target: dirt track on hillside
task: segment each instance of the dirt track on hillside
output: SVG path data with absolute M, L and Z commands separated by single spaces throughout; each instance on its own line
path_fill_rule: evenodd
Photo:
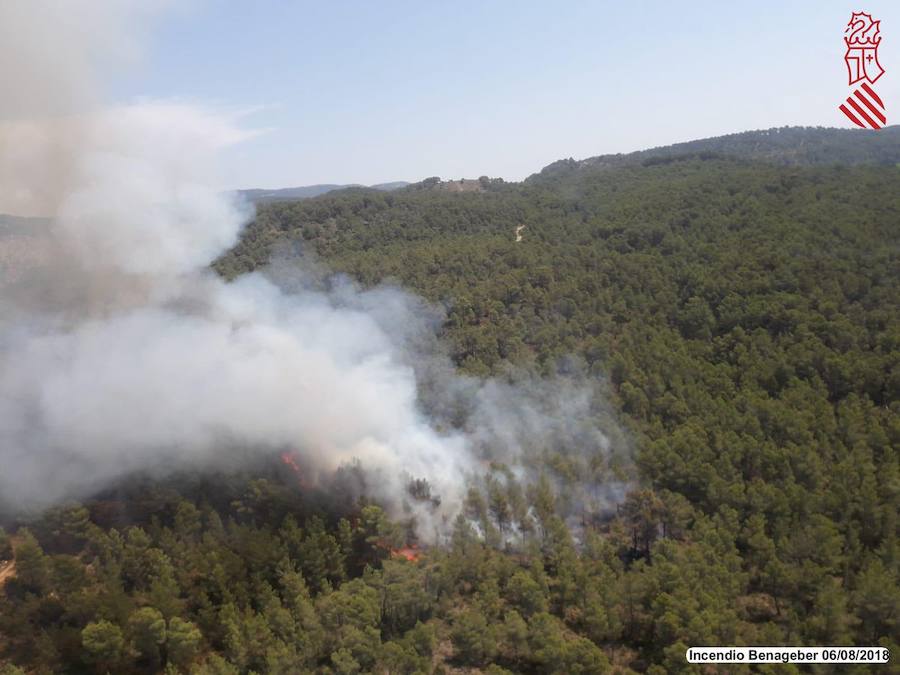
M 15 576 L 15 561 L 11 561 L 0 568 L 0 586 L 3 586 L 6 581 L 11 578 Z

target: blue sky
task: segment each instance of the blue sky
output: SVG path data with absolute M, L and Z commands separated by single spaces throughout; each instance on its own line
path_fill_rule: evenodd
M 373 182 L 491 175 L 517 181 L 556 159 L 627 151 L 742 130 L 788 125 L 851 126 L 835 108 L 849 93 L 843 59 L 842 31 L 853 10 L 866 10 L 882 20 L 881 62 L 887 72 L 875 87 L 887 105 L 889 123 L 900 116 L 900 3 L 786 2 L 723 3 L 719 2 L 396 2 L 322 2 L 194 0 L 155 19 L 139 64 L 117 75 L 106 94 L 113 102 L 162 97 L 252 110 L 242 125 L 269 130 L 227 153 L 231 187 L 278 187 L 326 182 Z

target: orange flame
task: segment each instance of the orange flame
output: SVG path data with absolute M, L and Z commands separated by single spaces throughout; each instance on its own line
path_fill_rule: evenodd
M 391 557 L 395 559 L 403 558 L 411 562 L 417 562 L 421 559 L 422 552 L 417 545 L 413 544 L 412 545 L 396 549 L 391 549 Z
M 291 469 L 293 473 L 297 476 L 297 483 L 303 488 L 307 489 L 311 487 L 308 481 L 304 475 L 297 461 L 298 455 L 295 453 L 286 451 L 281 453 L 280 457 L 283 464 Z

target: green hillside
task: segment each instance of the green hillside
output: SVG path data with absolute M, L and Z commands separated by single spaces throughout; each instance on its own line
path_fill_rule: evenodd
M 559 514 L 572 468 L 548 462 L 541 481 L 524 486 L 493 468 L 481 491 L 474 490 L 448 544 L 405 559 L 395 551 L 408 536 L 375 505 L 326 503 L 300 493 L 272 468 L 254 474 L 136 485 L 37 518 L 14 540 L 17 573 L 0 596 L 0 650 L 34 672 L 150 672 L 198 661 L 190 673 L 302 672 L 499 673 L 694 672 L 683 661 L 687 645 L 885 645 L 900 654 L 900 455 L 900 177 L 897 126 L 875 133 L 785 129 L 768 147 L 756 132 L 615 159 L 557 163 L 522 184 L 481 179 L 479 190 L 441 191 L 433 181 L 389 192 L 353 189 L 301 201 L 263 204 L 237 247 L 214 265 L 228 279 L 265 266 L 277 251 L 302 249 L 366 286 L 395 281 L 446 310 L 439 335 L 460 371 L 479 376 L 504 373 L 511 365 L 546 376 L 585 372 L 604 383 L 634 446 L 635 485 L 611 518 L 570 530 Z M 492 534 L 514 526 L 524 533 L 522 543 L 506 547 Z
M 649 165 L 691 154 L 707 156 L 711 154 L 766 162 L 779 165 L 849 164 L 865 164 L 896 165 L 900 160 L 900 125 L 884 127 L 876 135 L 867 130 L 814 127 L 787 127 L 750 131 L 691 141 L 624 154 L 598 156 L 578 161 L 572 159 L 556 161 L 529 179 L 535 180 L 579 169 L 588 170 L 638 164 Z

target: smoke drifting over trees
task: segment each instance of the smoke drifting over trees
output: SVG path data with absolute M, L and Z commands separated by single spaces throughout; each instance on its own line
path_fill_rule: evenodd
M 294 271 L 288 284 L 280 274 L 253 273 L 226 284 L 207 265 L 234 244 L 251 213 L 220 190 L 215 180 L 216 151 L 249 136 L 235 116 L 180 103 L 152 102 L 102 109 L 81 96 L 96 87 L 95 60 L 115 57 L 132 38 L 133 7 L 113 4 L 103 13 L 91 4 L 93 27 L 45 20 L 37 3 L 3 3 L 0 25 L 19 31 L 13 40 L 0 40 L 0 69 L 16 68 L 0 107 L 0 211 L 36 211 L 51 218 L 43 261 L 1 289 L 0 315 L 0 507 L 37 507 L 99 489 L 126 473 L 217 465 L 247 451 L 299 453 L 314 470 L 327 473 L 358 458 L 364 470 L 377 473 L 377 496 L 399 506 L 410 478 L 427 479 L 441 506 L 420 506 L 420 519 L 451 516 L 461 505 L 467 475 L 482 472 L 486 460 L 515 465 L 528 448 L 537 453 L 550 444 L 600 458 L 609 455 L 609 437 L 594 427 L 591 391 L 562 383 L 521 386 L 457 378 L 429 339 L 434 312 L 399 289 L 359 290 L 349 283 Z M 464 411 L 461 418 L 439 419 L 451 408 Z M 103 45 L 94 39 L 101 25 L 108 36 Z M 421 533 L 431 537 L 437 524 L 429 524 Z

